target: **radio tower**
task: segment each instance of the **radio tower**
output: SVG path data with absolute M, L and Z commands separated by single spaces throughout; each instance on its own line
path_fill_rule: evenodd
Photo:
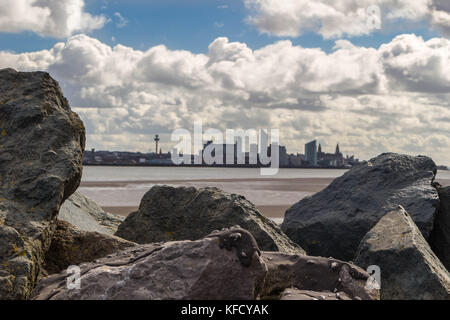
M 154 140 L 156 145 L 155 150 L 155 154 L 158 154 L 158 144 L 160 140 L 159 136 L 160 135 L 156 134 Z

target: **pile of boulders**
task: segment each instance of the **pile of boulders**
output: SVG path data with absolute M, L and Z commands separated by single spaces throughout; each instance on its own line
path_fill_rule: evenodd
M 339 259 L 355 261 L 357 265 L 365 269 L 373 265 L 378 269 L 377 276 L 381 286 L 381 299 L 450 299 L 450 209 L 450 199 L 449 188 L 442 188 L 434 181 L 437 170 L 435 163 L 429 157 L 419 156 L 415 157 L 390 153 L 381 155 L 350 170 L 335 180 L 326 188 L 313 196 L 303 199 L 287 210 L 281 229 L 292 239 L 304 248 L 308 254 L 322 256 L 332 256 Z
M 281 228 L 265 217 L 243 196 L 227 193 L 215 188 L 155 186 L 145 194 L 137 211 L 125 218 L 104 212 L 95 202 L 76 191 L 81 179 L 85 132 L 81 120 L 71 110 L 56 81 L 44 72 L 24 73 L 5 68 L 0 73 L 0 299 L 248 299 L 317 300 L 370 300 L 383 299 L 449 299 L 449 220 L 449 191 L 433 182 L 437 168 L 431 158 L 384 154 L 349 171 L 321 192 L 296 204 L 288 210 Z M 67 279 L 75 271 L 79 276 L 70 287 Z M 381 276 L 367 273 L 375 266 L 381 270 Z

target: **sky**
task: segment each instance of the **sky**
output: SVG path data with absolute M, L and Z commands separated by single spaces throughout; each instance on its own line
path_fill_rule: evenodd
M 429 155 L 439 164 L 450 164 L 450 2 L 446 0 L 282 0 L 129 0 L 125 1 L 89 0 L 0 0 L 0 68 L 11 67 L 21 71 L 47 70 L 60 84 L 72 107 L 84 121 L 87 132 L 87 148 L 150 152 L 154 149 L 153 136 L 160 133 L 162 150 L 167 151 L 175 144 L 169 140 L 173 130 L 181 128 L 192 130 L 194 121 L 202 119 L 204 128 L 231 129 L 279 128 L 281 144 L 291 153 L 304 152 L 304 143 L 317 138 L 325 151 L 332 152 L 338 142 L 342 152 L 366 159 L 387 152 Z

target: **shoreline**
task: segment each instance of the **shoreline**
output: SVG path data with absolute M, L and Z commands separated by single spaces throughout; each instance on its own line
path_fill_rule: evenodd
M 260 206 L 256 206 L 259 211 L 267 218 L 279 218 L 283 219 L 285 211 L 291 206 L 289 205 L 262 205 Z M 138 210 L 138 206 L 101 206 L 104 211 L 126 217 L 131 213 Z
M 324 189 L 335 179 L 333 178 L 267 178 L 213 179 L 177 180 L 149 180 L 107 181 L 82 181 L 80 187 L 87 191 L 91 188 L 126 188 L 130 186 L 163 185 L 205 187 L 217 187 L 227 192 L 231 193 L 242 194 L 250 201 L 255 204 L 258 210 L 267 218 L 284 218 L 285 211 L 295 203 L 303 199 L 298 194 L 311 195 Z M 138 210 L 139 202 L 134 205 L 109 205 L 104 202 L 100 205 L 105 211 L 127 217 L 132 212 Z M 435 179 L 443 186 L 450 186 L 450 179 Z M 259 197 L 251 199 L 251 195 L 257 194 L 260 193 Z M 283 195 L 292 194 L 287 198 L 283 198 Z M 100 202 L 98 198 L 93 200 Z M 273 198 L 268 200 L 267 196 Z M 147 191 L 145 188 L 143 192 Z
M 113 187 L 125 187 L 129 185 L 143 185 L 147 184 L 170 185 L 197 185 L 231 183 L 265 183 L 269 182 L 272 184 L 261 184 L 263 185 L 261 189 L 265 190 L 288 191 L 317 192 L 321 190 L 328 185 L 335 179 L 333 178 L 246 178 L 238 179 L 234 178 L 228 179 L 212 179 L 176 180 L 138 180 L 116 181 L 82 181 L 79 187 L 90 188 Z

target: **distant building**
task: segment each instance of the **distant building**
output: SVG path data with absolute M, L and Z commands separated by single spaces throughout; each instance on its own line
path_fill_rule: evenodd
M 279 166 L 282 167 L 289 167 L 289 158 L 285 146 L 279 146 Z M 269 145 L 268 150 L 268 155 L 271 156 L 272 145 Z
M 339 144 L 336 145 L 335 152 L 333 153 L 326 153 L 322 151 L 322 147 L 319 143 L 318 152 L 318 165 L 321 167 L 335 167 L 340 168 L 348 166 L 353 166 L 353 165 L 358 163 L 358 159 L 354 159 L 354 156 L 349 157 L 348 155 L 345 159 L 343 155 L 340 151 L 340 149 Z
M 308 162 L 309 166 L 317 166 L 318 162 L 317 153 L 317 141 L 315 140 L 305 144 L 305 160 Z
M 296 154 L 289 154 L 288 157 L 289 167 L 300 167 L 305 166 L 305 156 L 302 154 L 298 154 L 298 153 Z
M 228 162 L 233 162 L 231 164 L 237 164 L 237 143 L 233 144 L 215 144 L 211 140 L 206 142 L 203 146 L 202 155 L 203 153 L 203 164 L 206 164 L 205 159 L 205 150 L 208 155 L 212 156 L 215 160 L 214 165 L 223 165 L 228 164 Z M 228 155 L 229 158 L 227 162 L 227 151 L 231 151 L 231 154 Z

